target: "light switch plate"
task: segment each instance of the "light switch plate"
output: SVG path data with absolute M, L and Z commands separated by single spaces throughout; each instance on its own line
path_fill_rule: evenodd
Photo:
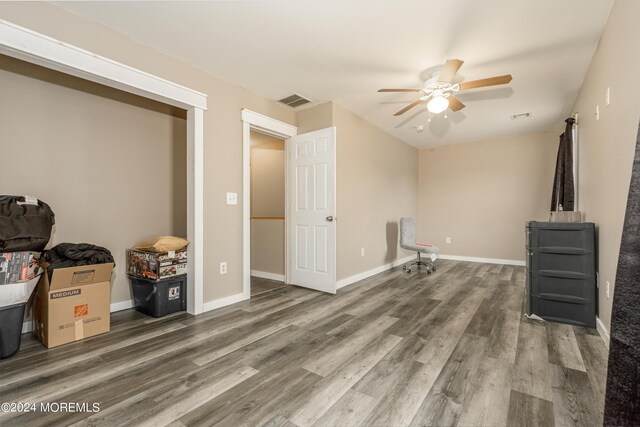
M 237 205 L 238 203 L 238 194 L 233 192 L 228 192 L 226 193 L 227 205 Z

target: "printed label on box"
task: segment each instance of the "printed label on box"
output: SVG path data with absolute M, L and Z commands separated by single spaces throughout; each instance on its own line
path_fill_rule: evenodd
M 160 270 L 160 275 L 164 277 L 172 276 L 176 275 L 176 266 L 174 265 L 169 265 L 171 266 L 161 267 Z
M 88 304 L 82 304 L 74 307 L 74 317 L 80 317 L 88 315 Z
M 176 267 L 176 274 L 178 275 L 187 274 L 187 264 L 185 263 L 183 264 L 177 264 Z
M 170 300 L 174 300 L 179 299 L 180 295 L 180 288 L 179 286 L 177 287 L 172 287 L 168 289 L 168 299 Z
M 53 293 L 50 294 L 50 298 L 51 300 L 56 299 L 75 296 L 81 294 L 81 289 L 75 289 L 71 290 L 67 290 Z

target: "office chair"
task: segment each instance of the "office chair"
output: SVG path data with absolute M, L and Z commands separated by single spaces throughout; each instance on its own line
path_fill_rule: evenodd
M 429 244 L 416 243 L 416 223 L 414 218 L 405 217 L 400 219 L 400 247 L 409 250 L 416 251 L 417 255 L 416 259 L 403 265 L 403 269 L 409 273 L 414 265 L 416 265 L 420 271 L 421 266 L 427 266 L 427 275 L 437 270 L 436 269 L 435 261 L 439 252 L 439 248 L 433 245 Z M 421 254 L 425 254 L 430 255 L 427 262 L 421 260 Z

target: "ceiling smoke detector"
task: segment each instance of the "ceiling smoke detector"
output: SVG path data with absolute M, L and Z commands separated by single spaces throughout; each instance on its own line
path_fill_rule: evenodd
M 524 113 L 512 114 L 511 117 L 512 120 L 523 119 L 531 117 L 531 112 L 528 112 Z
M 278 101 L 278 102 L 288 106 L 294 108 L 307 104 L 311 102 L 309 99 L 302 96 L 298 94 L 294 93 L 294 94 L 279 100 Z

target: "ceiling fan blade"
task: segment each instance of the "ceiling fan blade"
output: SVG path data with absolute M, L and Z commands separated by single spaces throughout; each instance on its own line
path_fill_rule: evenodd
M 379 89 L 378 92 L 419 92 L 423 89 Z
M 488 78 L 472 81 L 460 83 L 460 91 L 465 90 L 472 89 L 489 86 L 500 85 L 509 83 L 512 79 L 512 75 L 502 75 L 504 76 L 499 76 Z
M 451 110 L 455 112 L 465 108 L 465 105 L 459 100 L 455 97 L 451 95 L 447 98 L 449 102 L 449 107 Z
M 422 99 L 419 99 L 415 101 L 402 109 L 394 114 L 394 116 L 398 116 L 403 114 L 412 108 L 416 106 L 422 102 Z
M 452 81 L 460 67 L 461 67 L 464 61 L 455 59 L 447 60 L 442 71 L 440 73 L 438 80 L 440 82 L 449 83 Z

